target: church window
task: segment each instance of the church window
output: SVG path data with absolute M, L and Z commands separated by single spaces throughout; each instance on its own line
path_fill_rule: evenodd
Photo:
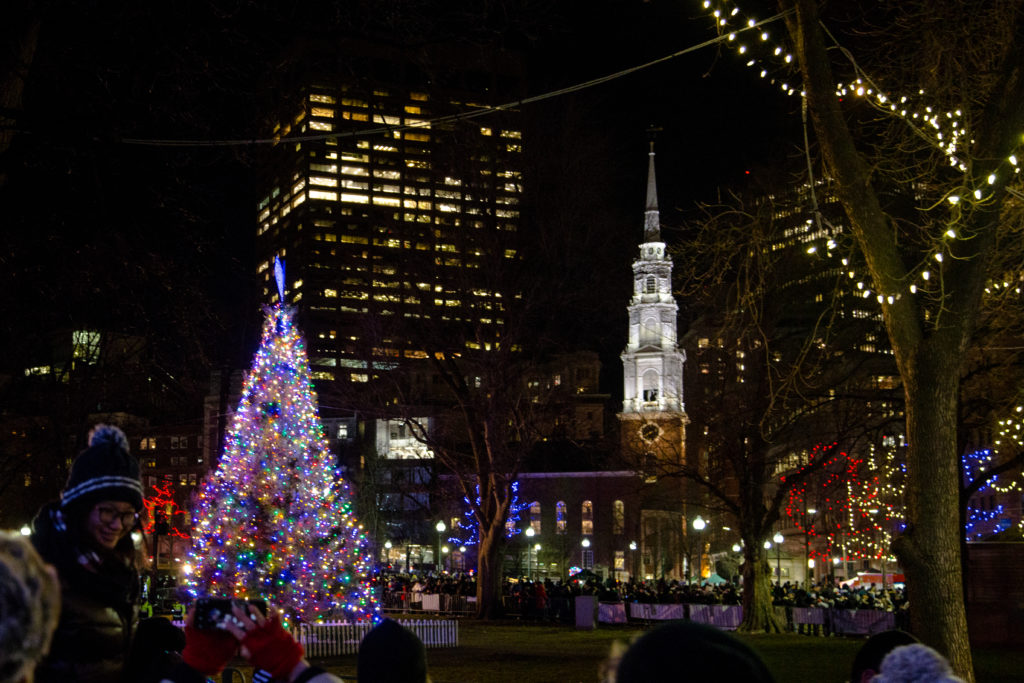
M 556 534 L 566 534 L 566 505 L 563 500 L 556 503 Z
M 593 506 L 592 501 L 586 500 L 582 502 L 581 511 L 582 515 L 581 530 L 582 535 L 593 535 Z
M 659 324 L 657 318 L 653 317 L 648 317 L 643 320 L 641 331 L 641 345 L 653 345 L 659 343 Z
M 644 373 L 643 378 L 643 385 L 642 396 L 644 402 L 657 402 L 659 397 L 659 378 L 658 373 L 652 370 Z
M 657 287 L 656 278 L 652 276 L 648 276 L 645 280 L 644 289 L 644 293 L 648 294 L 652 294 L 657 293 Z

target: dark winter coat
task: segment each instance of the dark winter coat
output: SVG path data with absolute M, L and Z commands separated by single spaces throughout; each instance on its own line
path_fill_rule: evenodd
M 138 615 L 139 580 L 137 572 L 131 562 L 123 562 L 113 556 L 102 557 L 80 548 L 74 533 L 69 531 L 55 504 L 43 508 L 33 523 L 32 541 L 43 558 L 56 567 L 61 586 L 61 614 L 48 656 L 37 666 L 36 683 L 122 683 L 124 668 Z

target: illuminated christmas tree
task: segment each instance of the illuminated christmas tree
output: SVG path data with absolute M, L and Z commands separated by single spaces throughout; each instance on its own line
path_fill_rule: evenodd
M 221 597 L 259 597 L 283 608 L 287 615 L 309 622 L 328 617 L 355 621 L 379 618 L 380 609 L 367 581 L 371 560 L 366 535 L 353 514 L 350 490 L 337 472 L 320 423 L 303 341 L 294 323 L 294 310 L 280 303 L 266 310 L 261 344 L 243 384 L 242 396 L 225 442 L 225 451 L 216 469 L 202 483 L 195 502 L 192 550 L 184 572 L 191 594 Z M 283 270 L 278 262 L 275 266 L 283 302 Z

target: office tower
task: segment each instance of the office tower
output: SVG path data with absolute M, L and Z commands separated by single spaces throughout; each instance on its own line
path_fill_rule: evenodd
M 272 133 L 277 140 L 258 204 L 257 254 L 266 302 L 276 300 L 271 274 L 275 255 L 286 261 L 288 300 L 297 305 L 315 380 L 365 382 L 404 358 L 426 357 L 417 334 L 444 335 L 463 350 L 487 350 L 499 339 L 506 293 L 491 281 L 501 259 L 517 259 L 516 237 L 519 229 L 523 163 L 520 113 L 513 108 L 494 108 L 521 96 L 522 75 L 515 59 L 483 48 L 407 48 L 348 41 L 308 57 L 315 66 L 296 88 Z

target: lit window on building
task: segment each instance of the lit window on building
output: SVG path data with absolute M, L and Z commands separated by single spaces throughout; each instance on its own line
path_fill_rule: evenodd
M 615 500 L 613 503 L 613 534 L 620 535 L 624 533 L 624 523 L 625 519 L 624 508 L 624 504 L 622 500 Z
M 613 565 L 613 569 L 619 571 L 625 571 L 625 551 L 615 551 L 614 554 Z
M 584 535 L 593 535 L 594 530 L 593 521 L 593 505 L 591 501 L 587 500 L 582 502 L 581 513 L 582 518 L 581 523 L 581 533 Z
M 534 501 L 530 507 L 530 525 L 536 535 L 541 534 L 541 505 L 538 501 Z
M 556 534 L 565 534 L 567 529 L 566 510 L 566 504 L 562 501 L 558 501 L 556 504 Z
M 82 359 L 92 365 L 98 361 L 100 349 L 100 342 L 101 338 L 100 333 L 86 330 L 72 331 L 72 357 L 76 359 Z

